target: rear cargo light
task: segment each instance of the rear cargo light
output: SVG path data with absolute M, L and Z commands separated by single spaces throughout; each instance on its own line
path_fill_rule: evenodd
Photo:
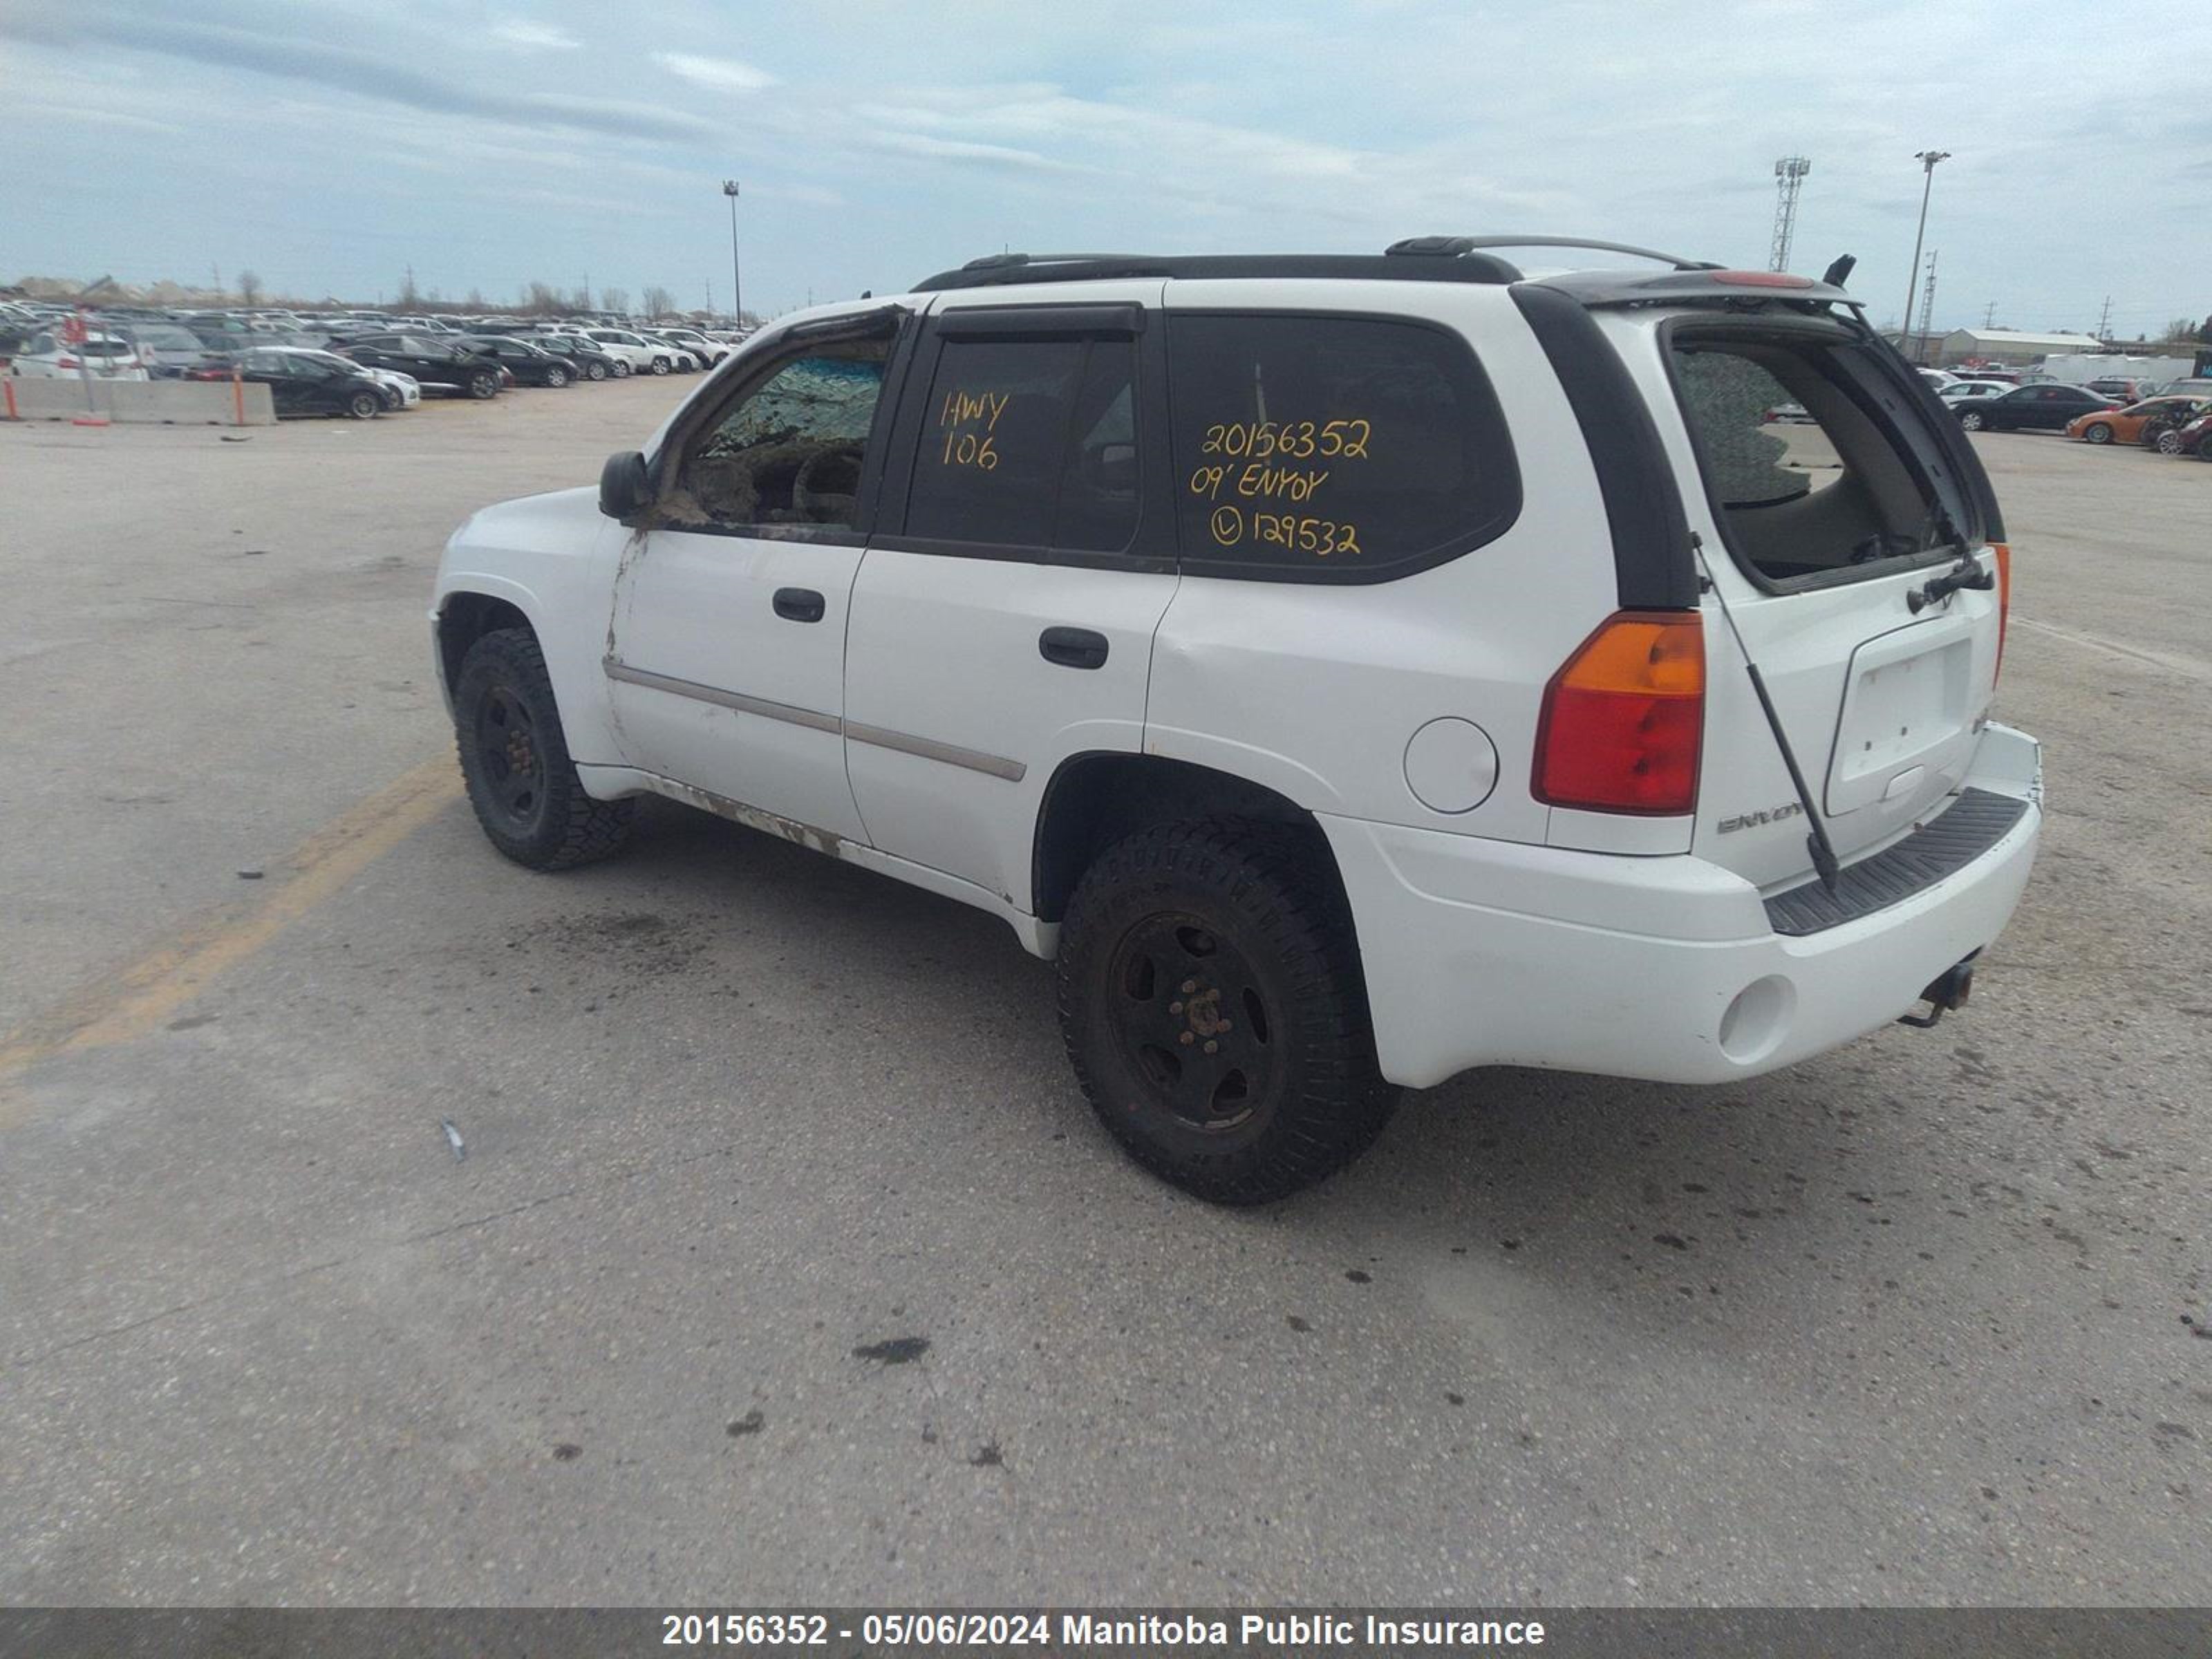
M 2001 672 L 2008 617 L 2010 580 L 2010 550 L 2008 544 L 1994 543 L 1990 544 L 1995 559 L 1999 609 L 1999 635 L 1996 665 L 1993 672 L 1993 684 Z
M 1551 805 L 1618 813 L 1676 816 L 1692 811 L 1696 798 L 1704 708 L 1705 671 L 1703 617 L 1695 611 L 1620 611 L 1607 620 L 1571 656 L 1547 687 L 1537 734 L 1533 793 Z

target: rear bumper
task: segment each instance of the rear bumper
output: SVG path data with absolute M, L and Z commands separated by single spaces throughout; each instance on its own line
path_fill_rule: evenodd
M 1430 1086 L 1472 1066 L 1514 1064 L 1686 1084 L 1749 1078 L 1822 1052 L 1897 1019 L 1946 969 L 1995 940 L 2010 917 L 2029 875 L 2040 829 L 2041 760 L 2033 738 L 1996 725 L 1984 731 L 1966 785 L 2026 803 L 2013 826 L 1977 858 L 1892 905 L 1801 937 L 1776 933 L 1759 890 L 1733 873 L 1692 856 L 1634 857 L 1576 852 L 1322 817 L 1352 902 L 1383 1074 L 1407 1086 Z

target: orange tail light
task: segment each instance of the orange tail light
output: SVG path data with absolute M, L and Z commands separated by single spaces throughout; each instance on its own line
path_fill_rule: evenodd
M 1591 811 L 1647 815 L 1681 815 L 1693 810 L 1697 789 L 1705 687 L 1703 617 L 1695 611 L 1624 611 L 1614 614 L 1585 641 L 1553 677 L 1545 692 L 1537 737 L 1533 793 L 1548 805 Z

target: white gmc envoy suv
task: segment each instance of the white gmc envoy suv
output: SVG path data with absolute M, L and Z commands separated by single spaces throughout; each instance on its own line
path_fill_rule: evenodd
M 1066 1049 L 1098 1116 L 1142 1165 L 1209 1200 L 1277 1199 L 1342 1167 L 1379 1133 L 1396 1095 L 1477 1066 L 1536 1066 L 1684 1084 L 1748 1079 L 1905 1018 L 1925 1025 L 1966 1000 L 1974 959 L 2003 929 L 2027 879 L 2041 819 L 2039 745 L 1989 717 L 2004 641 L 2008 550 L 1990 483 L 1954 419 L 1829 277 L 1736 271 L 1598 242 L 1431 237 L 1370 256 L 992 256 L 886 298 L 814 308 L 762 329 L 687 398 L 643 451 L 611 458 L 599 483 L 486 508 L 451 539 L 434 592 L 435 648 L 474 811 L 500 853 L 544 871 L 612 854 L 647 793 L 697 806 L 994 913 L 1056 971 Z M 1497 248 L 1600 248 L 1611 268 L 1529 277 Z

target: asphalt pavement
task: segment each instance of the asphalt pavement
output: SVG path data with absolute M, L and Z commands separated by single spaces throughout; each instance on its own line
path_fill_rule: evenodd
M 1926 1034 L 1897 1027 L 1766 1079 L 1704 1091 L 1519 1071 L 1475 1074 L 1410 1098 L 1376 1152 L 1322 1189 L 1260 1212 L 1208 1209 L 1135 1170 L 1096 1127 L 1060 1053 L 1048 973 L 991 918 L 731 825 L 655 802 L 624 860 L 551 878 L 500 861 L 461 803 L 428 654 L 428 581 L 444 536 L 479 504 L 593 478 L 606 451 L 635 445 L 690 382 L 638 380 L 276 429 L 0 428 L 0 1598 L 10 1602 L 2117 1603 L 2212 1602 L 2212 1355 L 2205 1134 L 2212 1080 L 2212 465 L 2016 434 L 1981 436 L 2017 545 L 2015 603 L 1997 714 L 2046 744 L 2047 840 L 2030 892 L 1961 1012 Z

